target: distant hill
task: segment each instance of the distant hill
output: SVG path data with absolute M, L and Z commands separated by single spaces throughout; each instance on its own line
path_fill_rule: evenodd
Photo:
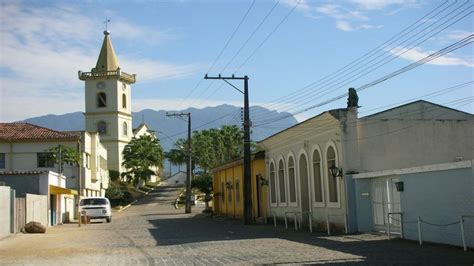
M 147 123 L 151 129 L 156 131 L 156 134 L 159 138 L 165 151 L 170 149 L 175 141 L 180 138 L 186 138 L 187 134 L 187 122 L 174 117 L 166 117 L 166 110 L 156 110 L 146 109 L 139 112 L 132 113 L 133 117 L 133 126 L 134 128 L 143 122 Z M 181 112 L 192 112 L 192 124 L 193 130 L 199 130 L 218 127 L 231 124 L 241 127 L 240 113 L 241 111 L 240 107 L 228 105 L 222 105 L 214 107 L 208 107 L 201 109 L 189 108 Z M 291 126 L 297 123 L 296 119 L 288 113 L 273 111 L 257 106 L 252 106 L 250 111 L 252 120 L 252 114 L 256 114 L 260 119 L 263 117 L 270 117 L 276 120 L 282 118 L 281 120 L 265 125 L 265 127 L 258 127 L 252 128 L 252 140 L 257 141 L 267 137 L 283 129 Z M 60 115 L 49 115 L 30 118 L 25 120 L 26 122 L 45 127 L 60 131 L 79 130 L 84 130 L 85 126 L 85 120 L 82 112 L 76 112 Z

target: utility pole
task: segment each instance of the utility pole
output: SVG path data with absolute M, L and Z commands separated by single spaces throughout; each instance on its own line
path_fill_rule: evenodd
M 186 182 L 185 204 L 185 213 L 191 213 L 191 174 L 192 158 L 191 153 L 192 155 L 191 148 L 191 113 L 182 113 L 184 112 L 178 113 L 168 113 L 167 111 L 166 116 L 170 117 L 172 116 L 176 116 L 180 117 L 187 116 L 188 120 L 188 141 L 187 145 L 188 157 L 186 169 L 187 169 Z
M 250 142 L 250 126 L 249 109 L 248 76 L 236 77 L 233 75 L 230 77 L 224 77 L 219 74 L 217 77 L 209 77 L 206 73 L 204 79 L 217 79 L 222 80 L 244 95 L 244 119 L 243 123 L 244 133 L 244 224 L 253 224 L 252 213 L 252 206 L 251 173 L 251 165 Z M 241 90 L 226 80 L 244 80 L 244 91 Z

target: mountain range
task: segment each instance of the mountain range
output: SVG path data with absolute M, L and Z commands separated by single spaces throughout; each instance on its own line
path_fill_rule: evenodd
M 133 128 L 137 127 L 142 123 L 146 123 L 157 135 L 165 151 L 169 150 L 177 139 L 187 137 L 187 122 L 186 117 L 182 120 L 177 117 L 166 117 L 167 110 L 157 110 L 146 109 L 141 111 L 132 113 L 133 119 Z M 241 108 L 230 105 L 220 105 L 220 106 L 201 108 L 203 109 L 190 108 L 178 112 L 191 112 L 192 128 L 193 131 L 211 128 L 217 128 L 223 125 L 236 125 L 241 127 Z M 251 137 L 253 141 L 258 141 L 278 132 L 297 123 L 297 121 L 291 114 L 267 109 L 259 106 L 252 106 L 250 109 L 250 119 L 256 124 L 252 128 Z M 85 130 L 85 120 L 82 112 L 74 112 L 60 115 L 47 115 L 25 119 L 24 121 L 33 124 L 60 131 Z M 271 120 L 264 123 L 266 124 L 258 127 L 258 121 L 253 121 L 253 119 L 257 119 L 261 121 L 267 119 Z

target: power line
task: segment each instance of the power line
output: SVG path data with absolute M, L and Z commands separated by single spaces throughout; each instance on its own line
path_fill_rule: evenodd
M 376 80 L 366 84 L 355 90 L 359 91 L 364 90 L 403 73 L 433 60 L 444 55 L 453 51 L 461 48 L 471 43 L 474 36 L 474 34 L 472 34 L 467 37 L 444 48 L 434 53 L 429 55 L 424 58 L 406 66 L 398 70 L 384 76 Z M 346 93 L 340 95 L 330 99 L 322 102 L 289 114 L 276 120 L 272 120 L 268 119 L 263 121 L 260 125 L 263 125 L 283 119 L 293 115 L 299 114 L 335 101 L 340 99 L 346 97 Z
M 222 55 L 234 37 L 237 31 L 238 31 L 250 12 L 253 7 L 255 4 L 255 0 L 253 0 L 252 4 L 249 7 L 243 17 L 240 21 L 223 47 L 220 52 L 214 60 L 210 67 L 209 67 L 207 72 L 210 72 Z M 203 81 L 204 80 L 200 77 L 198 81 L 196 84 L 189 92 L 181 102 L 180 107 L 184 100 L 189 98 L 192 94 L 200 85 Z
M 339 85 L 348 80 L 350 80 L 344 84 L 339 88 L 343 87 L 369 73 L 392 61 L 396 58 L 406 53 L 410 49 L 419 45 L 445 29 L 450 26 L 464 18 L 472 13 L 472 11 L 457 19 L 452 23 L 433 34 L 409 48 L 409 45 L 419 40 L 424 37 L 430 33 L 434 30 L 451 21 L 458 16 L 473 6 L 472 5 L 467 8 L 449 18 L 445 21 L 439 25 L 429 31 L 422 36 L 417 38 L 406 45 L 397 51 L 394 56 L 390 54 L 383 58 L 373 65 L 358 72 L 354 75 L 347 77 L 338 83 L 334 84 L 333 86 Z M 303 99 L 307 100 L 302 104 L 314 101 L 314 97 L 312 98 L 308 98 L 308 95 L 293 94 L 292 98 L 297 98 L 291 101 L 292 102 L 299 99 Z M 433 24 L 421 30 L 419 33 L 423 32 L 442 20 L 438 20 Z M 321 93 L 329 90 L 329 88 L 321 91 L 322 87 L 321 88 L 311 93 L 312 95 L 315 92 L 322 91 L 314 96 L 322 94 Z M 349 74 L 369 64 L 375 60 L 373 59 L 357 69 L 350 72 Z M 443 17 L 444 18 L 456 11 L 463 6 L 460 6 Z M 401 43 L 403 43 L 414 37 L 412 36 Z M 298 105 L 301 106 L 302 102 L 298 102 Z M 284 111 L 291 109 L 292 108 L 288 108 Z M 376 57 L 379 58 L 380 56 Z

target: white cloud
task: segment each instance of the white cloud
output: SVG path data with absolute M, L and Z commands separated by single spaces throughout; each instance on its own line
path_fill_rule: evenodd
M 434 52 L 423 51 L 419 48 L 415 48 L 410 50 L 403 48 L 397 47 L 389 50 L 391 54 L 397 55 L 401 53 L 400 57 L 407 60 L 414 62 L 424 58 L 428 56 Z M 474 67 L 474 62 L 466 60 L 465 59 L 453 56 L 442 56 L 429 62 L 426 64 L 445 66 L 457 66 Z
M 467 37 L 470 35 L 474 34 L 474 32 L 470 31 L 460 30 L 452 30 L 443 38 L 448 41 L 458 41 Z
M 349 0 L 358 7 L 363 9 L 370 10 L 381 10 L 393 5 L 397 5 L 410 6 L 414 7 L 419 5 L 419 1 L 415 0 Z
M 343 31 L 349 31 L 375 29 L 383 27 L 382 25 L 374 25 L 369 23 L 370 19 L 369 15 L 373 12 L 378 12 L 383 9 L 390 6 L 402 6 L 402 8 L 411 8 L 419 6 L 418 1 L 416 0 L 352 0 L 348 2 L 342 2 L 345 5 L 340 4 L 341 2 L 323 3 L 306 1 L 302 0 L 300 4 L 296 9 L 300 11 L 307 17 L 315 19 L 319 19 L 324 16 L 334 19 L 336 28 Z M 284 0 L 280 2 L 289 7 L 295 6 L 298 2 L 298 0 Z
M 343 21 L 339 20 L 340 21 L 336 21 L 336 28 L 337 28 L 344 31 L 353 31 L 354 29 L 347 21 Z
M 88 17 L 72 7 L 61 7 L 23 6 L 14 3 L 2 4 L 2 13 L 0 17 L 0 37 L 1 41 L 0 52 L 0 81 L 1 93 L 0 102 L 2 114 L 1 120 L 12 120 L 31 115 L 28 110 L 18 109 L 14 103 L 22 103 L 24 98 L 28 106 L 35 106 L 31 114 L 54 112 L 56 106 L 58 111 L 65 112 L 74 111 L 74 109 L 62 110 L 61 107 L 81 107 L 84 101 L 76 102 L 78 90 L 82 96 L 84 84 L 77 77 L 77 70 L 89 71 L 95 65 L 102 41 L 101 24 L 97 19 Z M 123 70 L 129 73 L 137 73 L 140 82 L 146 82 L 167 79 L 175 79 L 190 75 L 196 72 L 200 64 L 188 64 L 180 65 L 147 58 L 141 58 L 131 57 L 116 50 Z M 171 35 L 142 26 L 130 24 L 125 21 L 120 21 L 115 24 L 116 32 L 111 34 L 113 38 L 122 39 L 122 43 L 132 42 L 137 48 L 137 40 L 147 45 L 169 39 Z

